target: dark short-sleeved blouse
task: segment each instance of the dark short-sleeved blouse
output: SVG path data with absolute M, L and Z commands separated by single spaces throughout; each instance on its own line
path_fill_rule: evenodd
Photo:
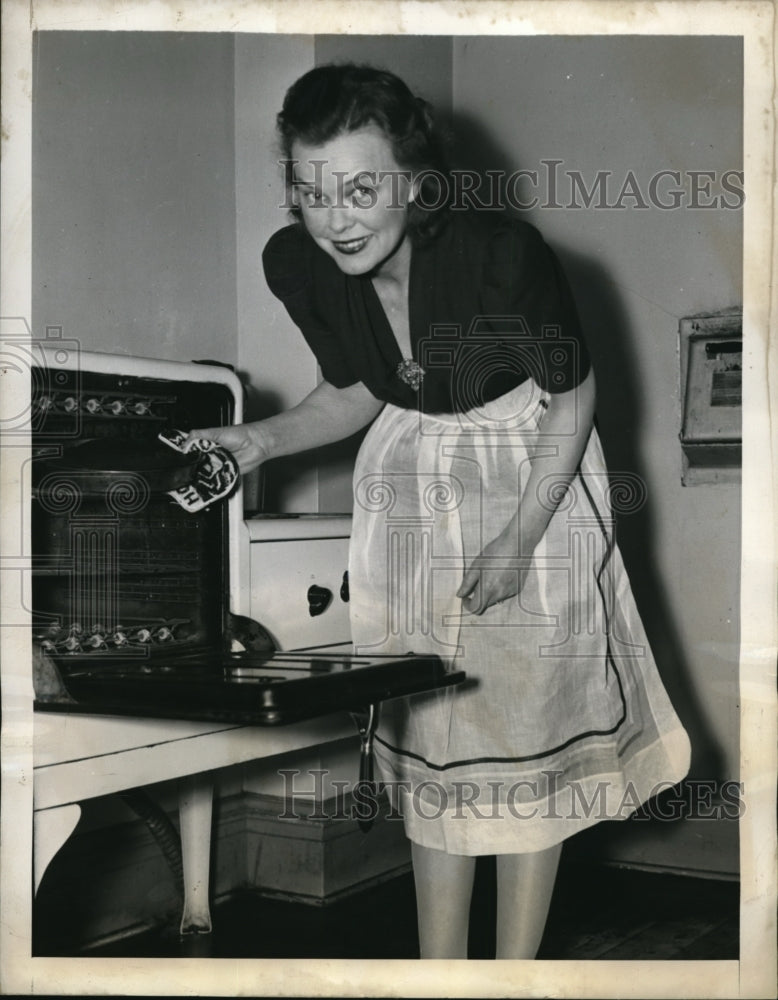
M 528 223 L 483 213 L 453 212 L 444 230 L 431 242 L 412 248 L 410 269 L 409 316 L 413 358 L 426 372 L 418 391 L 410 387 L 396 374 L 402 355 L 370 277 L 344 275 L 333 259 L 314 242 L 301 224 L 293 224 L 275 233 L 264 248 L 263 261 L 268 286 L 283 303 L 315 354 L 325 379 L 338 388 L 360 381 L 380 400 L 430 413 L 464 411 L 499 397 L 530 377 L 551 394 L 570 390 L 583 380 L 591 366 L 571 293 L 557 260 L 536 229 Z

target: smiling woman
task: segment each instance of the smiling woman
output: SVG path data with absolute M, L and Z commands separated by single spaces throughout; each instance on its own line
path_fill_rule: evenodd
M 457 210 L 438 197 L 446 171 L 428 109 L 393 73 L 349 64 L 315 68 L 290 87 L 278 118 L 296 222 L 272 235 L 262 256 L 266 277 L 320 362 L 324 380 L 302 403 L 279 416 L 239 427 L 195 430 L 233 450 L 243 472 L 270 458 L 337 440 L 372 422 L 357 459 L 350 561 L 351 623 L 355 647 L 361 653 L 435 653 L 453 668 L 466 670 L 471 683 L 443 692 L 388 703 L 376 735 L 376 762 L 412 844 L 422 958 L 465 957 L 475 855 L 498 855 L 497 958 L 534 958 L 545 922 L 563 840 L 604 818 L 622 818 L 652 796 L 658 782 L 677 783 L 688 770 L 689 741 L 662 687 L 615 543 L 605 464 L 593 421 L 596 384 L 572 296 L 556 257 L 533 226 L 490 213 Z M 437 191 L 429 198 L 424 187 L 431 179 Z
M 334 137 L 319 148 L 297 141 L 292 144 L 295 186 L 305 227 L 315 242 L 334 259 L 345 273 L 355 275 L 372 273 L 373 278 L 390 279 L 407 288 L 410 253 L 410 237 L 408 233 L 408 207 L 413 198 L 409 171 L 404 171 L 396 161 L 389 140 L 374 126 Z

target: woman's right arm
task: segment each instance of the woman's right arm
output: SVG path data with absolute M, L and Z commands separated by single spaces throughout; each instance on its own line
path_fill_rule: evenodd
M 250 471 L 269 459 L 291 454 L 338 441 L 352 435 L 372 421 L 384 406 L 361 382 L 339 389 L 326 381 L 321 383 L 304 399 L 294 407 L 282 413 L 258 422 L 225 427 L 191 430 L 186 442 L 201 438 L 215 441 L 233 453 L 242 474 Z

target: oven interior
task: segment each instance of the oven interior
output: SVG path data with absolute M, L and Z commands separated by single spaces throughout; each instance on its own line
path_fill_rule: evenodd
M 118 664 L 133 660 L 157 660 L 221 649 L 227 632 L 227 505 L 219 502 L 195 514 L 183 510 L 163 488 L 176 485 L 183 470 L 180 455 L 158 441 L 160 431 L 223 424 L 232 420 L 233 404 L 229 388 L 220 384 L 124 377 L 97 372 L 61 370 L 46 388 L 33 394 L 34 427 L 31 525 L 33 560 L 33 636 L 67 674 L 82 666 L 86 658 Z

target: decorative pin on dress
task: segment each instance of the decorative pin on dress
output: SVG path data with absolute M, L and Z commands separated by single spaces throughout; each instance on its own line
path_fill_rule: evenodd
M 411 387 L 414 391 L 418 391 L 425 375 L 425 371 L 418 363 L 411 359 L 405 358 L 398 364 L 396 371 L 397 376 L 405 383 Z

